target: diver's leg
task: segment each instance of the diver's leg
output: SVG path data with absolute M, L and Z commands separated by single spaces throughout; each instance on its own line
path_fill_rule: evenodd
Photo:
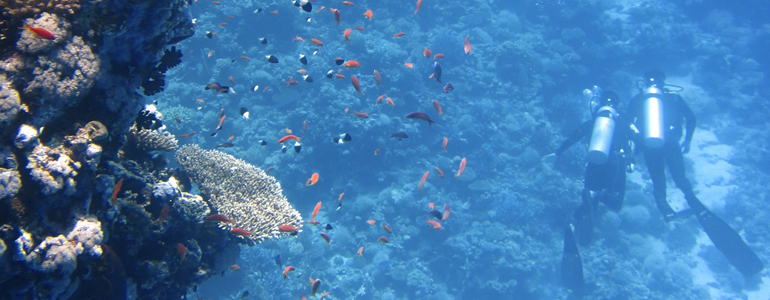
M 689 206 L 697 211 L 701 210 L 702 206 L 695 195 L 690 181 L 686 178 L 683 155 L 677 144 L 666 145 L 666 161 L 673 180 L 678 188 L 682 191 Z M 684 210 L 678 213 L 680 218 L 688 216 L 692 214 L 692 211 Z
M 653 194 L 655 202 L 665 221 L 669 222 L 674 219 L 676 213 L 670 206 L 666 200 L 666 180 L 664 171 L 664 154 L 662 149 L 656 149 L 644 148 L 644 155 L 647 168 L 653 184 Z
M 584 188 L 582 194 L 583 201 L 573 214 L 572 224 L 574 225 L 578 243 L 582 246 L 587 245 L 592 240 L 593 226 L 592 217 L 591 192 L 586 188 Z
M 567 225 L 564 231 L 564 250 L 561 265 L 561 282 L 564 287 L 575 290 L 579 290 L 583 285 L 583 269 L 580 255 L 577 244 L 570 225 Z
M 606 177 L 606 187 L 602 189 L 602 191 L 595 196 L 597 200 L 605 204 L 610 210 L 619 211 L 622 206 L 624 197 L 626 180 L 625 165 L 625 160 L 619 155 L 613 153 L 608 161 L 605 169 Z

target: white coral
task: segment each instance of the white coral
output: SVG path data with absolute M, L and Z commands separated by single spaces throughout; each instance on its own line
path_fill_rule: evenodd
M 67 239 L 72 242 L 76 242 L 76 250 L 78 255 L 84 253 L 92 257 L 99 257 L 102 253 L 101 244 L 103 240 L 103 233 L 101 229 L 101 224 L 96 218 L 85 218 L 78 221 L 72 231 L 67 235 Z

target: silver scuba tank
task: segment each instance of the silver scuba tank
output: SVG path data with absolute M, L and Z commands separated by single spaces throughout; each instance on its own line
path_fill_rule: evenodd
M 644 137 L 644 143 L 646 147 L 653 148 L 659 148 L 663 146 L 665 142 L 665 130 L 663 105 L 662 101 L 663 95 L 663 91 L 659 88 L 655 86 L 651 86 L 644 90 L 645 95 L 645 99 L 643 103 L 643 110 L 645 122 L 643 125 Z
M 610 106 L 602 106 L 597 112 L 586 159 L 591 163 L 596 164 L 603 164 L 607 162 L 610 154 L 615 126 L 615 119 L 618 115 L 616 111 Z

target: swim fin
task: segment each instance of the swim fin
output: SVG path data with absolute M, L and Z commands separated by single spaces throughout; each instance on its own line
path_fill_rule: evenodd
M 561 281 L 563 286 L 569 289 L 576 290 L 580 290 L 582 287 L 584 282 L 583 273 L 583 269 L 580 254 L 570 225 L 569 224 L 565 227 L 564 234 L 564 251 L 561 263 Z
M 724 254 L 733 266 L 745 276 L 749 277 L 761 271 L 765 266 L 755 253 L 745 242 L 740 235 L 721 219 L 708 210 L 698 199 L 690 199 L 689 204 L 692 209 L 697 212 L 696 216 L 705 231 L 718 250 Z
M 577 242 L 582 246 L 588 245 L 592 239 L 593 231 L 593 224 L 592 219 L 591 204 L 585 200 L 575 211 L 573 215 L 574 228 Z

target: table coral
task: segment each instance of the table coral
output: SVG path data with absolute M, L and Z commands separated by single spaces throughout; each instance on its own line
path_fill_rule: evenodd
M 236 222 L 235 226 L 254 233 L 246 237 L 246 242 L 250 244 L 258 243 L 268 238 L 280 236 L 279 225 L 289 224 L 297 228 L 302 227 L 302 217 L 291 205 L 283 194 L 281 186 L 274 177 L 268 175 L 262 170 L 230 155 L 214 150 L 204 150 L 196 145 L 185 145 L 177 151 L 176 156 L 177 161 L 199 186 L 216 212 L 232 217 Z M 230 226 L 222 222 L 221 226 Z

